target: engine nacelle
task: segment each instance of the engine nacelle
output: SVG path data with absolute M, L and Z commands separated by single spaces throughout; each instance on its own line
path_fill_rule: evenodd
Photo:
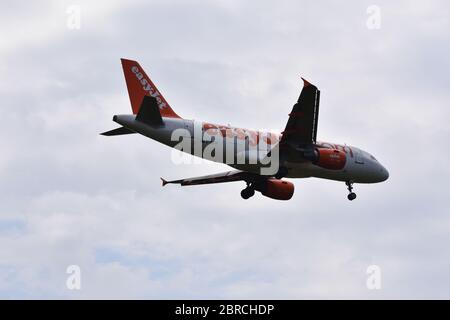
M 326 169 L 335 170 L 340 170 L 344 168 L 346 161 L 346 153 L 340 150 L 332 149 L 320 148 L 315 149 L 315 154 L 316 158 L 313 162 L 313 164 Z
M 265 182 L 258 186 L 257 186 L 256 190 L 260 191 L 264 196 L 274 199 L 279 200 L 287 200 L 291 199 L 294 193 L 294 185 L 290 182 L 278 179 L 267 179 Z

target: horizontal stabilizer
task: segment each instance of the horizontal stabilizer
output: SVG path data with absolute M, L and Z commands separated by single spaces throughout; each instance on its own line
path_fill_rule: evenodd
M 136 132 L 124 127 L 120 127 L 106 132 L 101 133 L 101 135 L 108 136 L 122 135 L 127 134 L 132 134 Z
M 136 120 L 146 124 L 154 126 L 163 125 L 163 122 L 159 107 L 156 98 L 149 96 L 144 96 L 143 100 L 140 107 L 136 117 Z

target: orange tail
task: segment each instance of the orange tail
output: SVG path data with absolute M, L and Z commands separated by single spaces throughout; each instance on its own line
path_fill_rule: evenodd
M 160 111 L 162 117 L 180 118 L 173 110 L 147 75 L 138 62 L 131 60 L 121 59 L 124 74 L 132 108 L 133 114 L 137 114 L 141 104 L 145 95 L 148 95 L 156 98 L 157 100 Z

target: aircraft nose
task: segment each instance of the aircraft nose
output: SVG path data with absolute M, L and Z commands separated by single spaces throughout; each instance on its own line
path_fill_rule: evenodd
M 381 166 L 380 173 L 381 182 L 382 181 L 386 181 L 389 177 L 389 173 L 387 169 L 385 167 Z

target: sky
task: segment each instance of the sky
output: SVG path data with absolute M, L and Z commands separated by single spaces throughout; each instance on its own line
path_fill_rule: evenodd
M 450 39 L 449 2 L 443 1 L 323 1 L 94 1 L 1 1 L 0 6 L 0 149 L 0 298 L 15 299 L 231 299 L 450 299 L 450 254 L 449 169 Z M 322 90 L 318 139 L 357 146 L 373 154 L 390 171 L 390 180 L 379 184 L 354 186 L 359 198 L 350 203 L 344 183 L 311 178 L 290 180 L 297 188 L 290 202 L 272 200 L 259 194 L 245 201 L 240 198 L 243 182 L 194 187 L 162 186 L 159 178 L 176 179 L 227 171 L 228 167 L 217 163 L 174 164 L 168 147 L 138 135 L 105 137 L 98 134 L 116 127 L 112 115 L 132 113 L 119 58 L 137 59 L 180 117 L 244 127 L 282 130 L 302 87 L 301 75 Z M 67 287 L 67 267 L 76 265 L 80 271 L 80 288 Z M 377 289 L 367 286 L 369 266 L 378 266 L 380 285 Z

